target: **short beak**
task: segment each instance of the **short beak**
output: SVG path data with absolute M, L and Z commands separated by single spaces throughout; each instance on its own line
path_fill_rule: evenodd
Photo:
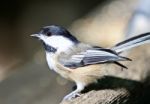
M 40 37 L 38 35 L 40 34 L 32 34 L 29 36 L 34 37 Z
M 39 39 L 40 38 L 40 34 L 36 33 L 38 34 L 32 34 L 29 36 L 34 37 Z

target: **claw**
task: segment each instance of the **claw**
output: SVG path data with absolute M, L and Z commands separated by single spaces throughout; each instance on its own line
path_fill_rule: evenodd
M 73 92 L 69 94 L 64 97 L 63 100 L 72 100 L 73 99 L 81 96 L 81 94 L 76 92 Z
M 77 85 L 77 89 L 64 97 L 63 100 L 71 100 L 77 97 L 80 97 L 81 95 L 80 91 L 81 92 L 84 88 L 85 86 L 86 85 L 80 82 L 77 82 L 76 85 Z

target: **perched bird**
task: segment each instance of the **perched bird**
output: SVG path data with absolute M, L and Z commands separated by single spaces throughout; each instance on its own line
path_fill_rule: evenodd
M 120 66 L 123 68 L 128 68 L 125 66 L 118 62 L 121 61 L 130 61 L 131 59 L 121 56 L 120 53 L 129 49 L 140 45 L 146 43 L 150 42 L 150 33 L 145 33 L 131 38 L 121 42 L 115 45 L 114 47 L 110 48 L 103 48 L 98 46 L 94 46 L 87 44 L 81 42 L 68 31 L 64 28 L 60 26 L 53 25 L 49 26 L 46 26 L 41 29 L 40 32 L 30 35 L 37 38 L 42 42 L 46 53 L 46 58 L 49 68 L 59 74 L 63 77 L 70 80 L 75 82 L 77 87 L 77 89 L 72 92 L 64 97 L 64 100 L 69 100 L 78 96 L 80 96 L 80 92 L 88 85 L 96 81 L 103 76 L 101 73 L 102 70 L 106 70 L 104 69 L 107 68 L 107 65 L 115 64 Z

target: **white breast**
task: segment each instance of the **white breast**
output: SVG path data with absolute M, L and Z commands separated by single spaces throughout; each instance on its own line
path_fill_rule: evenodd
M 56 70 L 56 67 L 54 59 L 53 60 L 54 54 L 52 53 L 47 53 L 46 51 L 46 57 L 47 63 L 50 69 L 52 70 Z
M 69 75 L 67 70 L 59 69 L 56 65 L 55 58 L 53 53 L 50 53 L 46 52 L 46 57 L 48 65 L 50 69 L 55 71 L 55 72 L 59 74 L 63 77 L 68 79 L 68 75 Z

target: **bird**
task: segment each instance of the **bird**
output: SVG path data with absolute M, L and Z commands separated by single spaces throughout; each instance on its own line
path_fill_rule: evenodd
M 92 83 L 94 83 L 103 76 L 101 73 L 101 71 L 106 69 L 108 65 L 117 65 L 123 68 L 127 69 L 127 67 L 119 62 L 122 61 L 131 61 L 131 59 L 123 56 L 122 57 L 121 53 L 127 50 L 138 46 L 150 42 L 150 32 L 144 33 L 127 39 L 117 44 L 110 48 L 105 48 L 98 46 L 91 45 L 80 41 L 74 36 L 65 28 L 61 26 L 55 25 L 51 25 L 49 26 L 45 26 L 41 28 L 39 32 L 36 33 L 31 35 L 31 36 L 36 38 L 41 41 L 42 44 L 45 50 L 47 63 L 50 69 L 54 71 L 63 77 L 71 81 L 75 82 L 77 88 L 73 91 L 64 97 L 63 100 L 70 100 L 81 96 L 81 91 L 87 86 Z

